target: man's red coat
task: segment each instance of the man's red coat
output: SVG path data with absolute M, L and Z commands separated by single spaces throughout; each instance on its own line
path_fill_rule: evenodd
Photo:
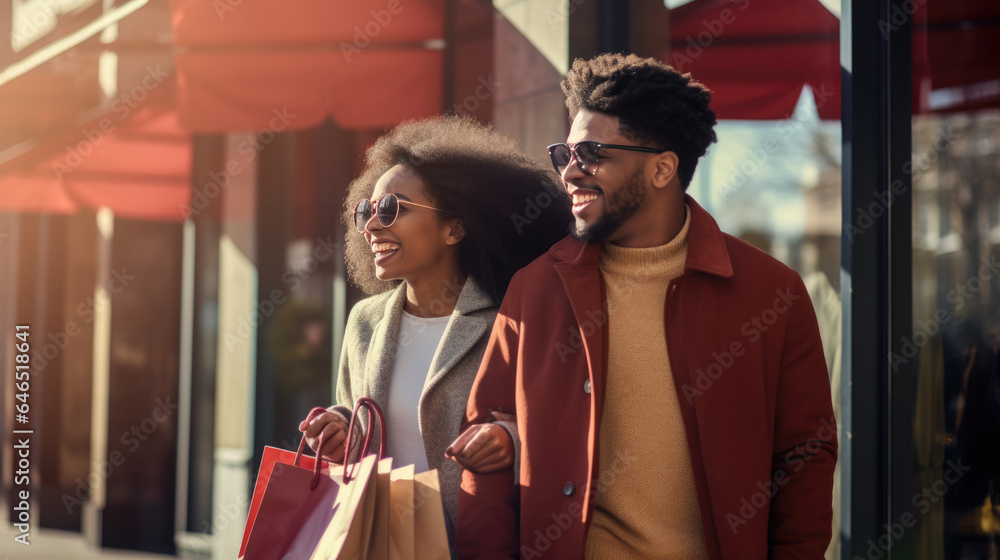
M 838 446 L 828 376 L 814 310 L 799 275 L 775 259 L 720 230 L 711 216 L 686 196 L 691 212 L 688 253 L 683 276 L 672 282 L 665 296 L 665 327 L 671 365 L 686 431 L 710 559 L 821 558 L 831 538 L 833 474 Z M 627 481 L 628 457 L 614 457 L 608 473 L 599 472 L 599 433 L 602 414 L 628 414 L 629 410 L 604 410 L 603 399 L 608 349 L 604 289 L 599 267 L 600 246 L 568 238 L 514 276 L 502 305 L 469 400 L 466 425 L 493 421 L 492 410 L 516 414 L 520 440 L 520 485 L 514 483 L 509 470 L 490 474 L 463 473 L 455 546 L 460 558 L 581 558 L 594 505 L 594 494 L 601 485 Z

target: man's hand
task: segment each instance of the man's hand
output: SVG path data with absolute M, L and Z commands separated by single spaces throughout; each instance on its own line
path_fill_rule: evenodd
M 348 428 L 340 414 L 328 411 L 316 417 L 309 422 L 304 420 L 300 423 L 299 430 L 304 433 L 307 443 L 316 454 L 336 464 L 342 464 L 344 460 L 344 446 Z M 318 449 L 321 433 L 323 441 L 323 449 Z
M 513 463 L 514 447 L 509 433 L 501 426 L 494 424 L 477 424 L 468 427 L 445 451 L 445 456 L 454 460 L 466 469 L 482 474 L 503 470 L 511 467 Z

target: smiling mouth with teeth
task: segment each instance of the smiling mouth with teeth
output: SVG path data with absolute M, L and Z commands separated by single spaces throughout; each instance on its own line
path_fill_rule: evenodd
M 398 250 L 400 246 L 395 243 L 381 242 L 379 243 L 373 243 L 371 246 L 372 252 L 378 257 L 388 256 Z
M 574 193 L 572 196 L 572 204 L 575 206 L 580 206 L 585 205 L 589 203 L 598 198 L 598 194 L 594 193 L 589 193 L 585 194 L 579 193 Z

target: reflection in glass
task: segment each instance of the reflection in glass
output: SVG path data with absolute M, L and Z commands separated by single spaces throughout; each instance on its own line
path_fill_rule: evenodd
M 913 206 L 914 329 L 903 349 L 919 357 L 917 409 L 914 417 L 916 486 L 912 503 L 917 520 L 917 555 L 926 559 L 997 559 L 1000 528 L 1000 388 L 996 369 L 1000 342 L 1000 266 L 996 244 L 1000 244 L 998 152 L 1000 137 L 1000 111 L 989 111 L 972 114 L 918 115 L 913 118 Z

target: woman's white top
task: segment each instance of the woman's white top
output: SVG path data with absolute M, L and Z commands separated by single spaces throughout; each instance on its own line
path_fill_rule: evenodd
M 404 309 L 402 313 L 393 368 L 390 380 L 386 414 L 387 442 L 387 456 L 392 457 L 394 468 L 411 464 L 415 465 L 415 472 L 423 472 L 429 469 L 418 419 L 418 408 L 420 397 L 428 377 L 432 359 L 442 338 L 450 316 L 429 318 L 421 318 L 408 313 Z

